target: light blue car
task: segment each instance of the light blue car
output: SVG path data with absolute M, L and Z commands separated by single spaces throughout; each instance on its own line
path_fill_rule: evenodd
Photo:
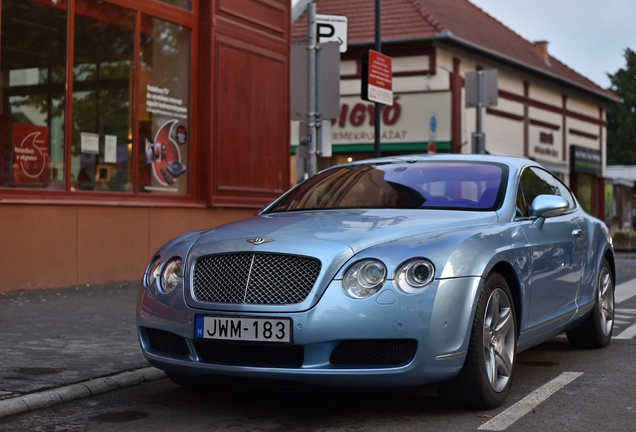
M 165 371 L 174 382 L 191 387 L 218 380 L 248 383 L 277 383 L 340 386 L 410 386 L 437 383 L 440 396 L 450 403 L 477 408 L 493 408 L 504 402 L 511 385 L 517 353 L 565 332 L 574 347 L 602 347 L 608 345 L 613 331 L 615 258 L 605 223 L 585 213 L 569 190 L 558 178 L 535 162 L 522 158 L 479 155 L 426 155 L 385 158 L 356 162 L 330 168 L 301 183 L 251 218 L 212 229 L 185 234 L 165 244 L 149 262 L 137 300 L 137 321 L 142 351 L 150 364 Z

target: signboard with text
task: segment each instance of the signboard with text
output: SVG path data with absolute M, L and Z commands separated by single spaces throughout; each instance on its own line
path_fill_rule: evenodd
M 592 149 L 576 145 L 570 145 L 570 168 L 571 172 L 579 174 L 588 174 L 598 176 L 602 174 L 602 153 L 600 150 Z
M 338 15 L 332 15 L 316 14 L 317 32 L 317 43 L 337 42 L 339 47 L 339 52 L 343 53 L 347 51 L 348 28 L 348 19 L 346 16 Z
M 13 182 L 17 184 L 22 184 L 37 183 L 45 186 L 48 185 L 50 178 L 49 131 L 49 127 L 29 124 L 13 123 Z
M 392 63 L 391 58 L 373 50 L 369 50 L 368 54 L 364 51 L 362 62 L 362 99 L 386 105 L 393 105 L 392 77 Z

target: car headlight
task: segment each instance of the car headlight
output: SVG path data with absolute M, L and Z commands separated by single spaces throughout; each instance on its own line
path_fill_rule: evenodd
M 160 257 L 156 257 L 151 263 L 148 269 L 146 276 L 146 286 L 153 287 L 157 282 L 157 280 L 161 263 Z
M 435 267 L 431 262 L 425 259 L 419 258 L 404 263 L 397 271 L 395 279 L 397 286 L 406 293 L 412 294 L 419 292 L 433 281 L 435 273 Z
M 378 260 L 366 259 L 358 262 L 352 265 L 345 273 L 342 283 L 345 290 L 352 297 L 361 299 L 370 297 L 379 291 L 386 281 L 387 270 L 384 264 Z
M 167 294 L 173 291 L 182 279 L 182 262 L 181 258 L 177 257 L 172 259 L 165 265 L 161 274 L 162 278 L 161 283 L 159 287 L 163 293 Z

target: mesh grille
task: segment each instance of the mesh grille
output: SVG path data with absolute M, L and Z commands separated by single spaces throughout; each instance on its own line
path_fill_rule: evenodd
M 148 337 L 148 341 L 152 349 L 173 355 L 180 356 L 185 356 L 189 354 L 189 350 L 185 341 L 182 337 L 170 332 L 162 330 L 147 328 L 146 330 Z
M 417 341 L 410 339 L 399 339 L 395 340 L 352 340 L 341 342 L 333 351 L 330 357 L 330 363 L 336 365 L 361 366 L 385 366 L 402 364 L 407 363 L 412 360 L 416 352 L 417 346 Z
M 196 351 L 200 359 L 205 362 L 249 366 L 290 367 L 298 367 L 302 366 L 304 358 L 304 347 L 295 345 L 284 346 L 249 345 L 203 342 L 195 342 Z
M 246 304 L 293 304 L 302 302 L 306 299 L 314 285 L 321 269 L 321 264 L 318 259 L 293 255 L 245 253 L 247 254 L 235 254 L 215 255 L 203 257 L 196 261 L 193 276 L 193 290 L 194 296 L 197 300 L 217 303 Z

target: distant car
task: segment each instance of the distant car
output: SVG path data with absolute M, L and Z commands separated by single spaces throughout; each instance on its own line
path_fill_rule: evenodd
M 605 224 L 585 213 L 567 187 L 555 176 L 535 162 L 522 158 L 479 155 L 425 155 L 395 157 L 355 162 L 330 168 L 297 185 L 254 217 L 215 228 L 183 235 L 165 244 L 149 262 L 138 297 L 137 320 L 142 351 L 150 364 L 165 371 L 174 382 L 188 387 L 217 379 L 251 383 L 270 382 L 338 386 L 409 386 L 437 383 L 440 396 L 451 403 L 478 408 L 494 408 L 504 401 L 511 385 L 517 353 L 565 332 L 575 347 L 606 347 L 613 331 L 615 263 L 612 245 Z

